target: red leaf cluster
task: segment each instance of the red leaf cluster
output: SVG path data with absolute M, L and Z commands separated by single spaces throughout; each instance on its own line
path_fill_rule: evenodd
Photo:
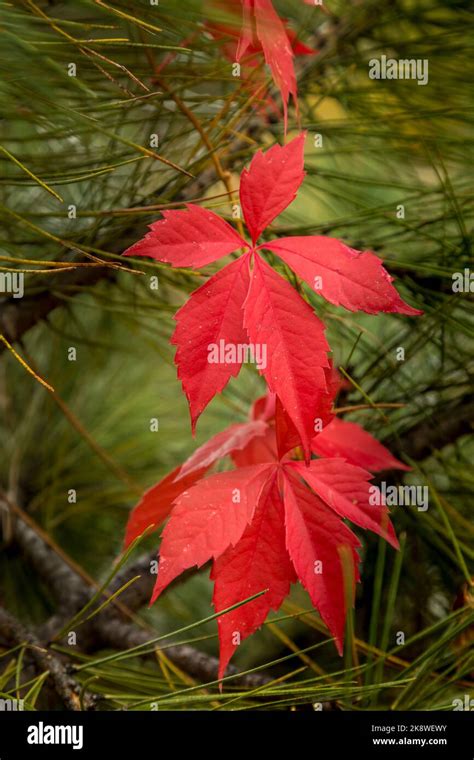
M 310 444 L 318 409 L 328 390 L 327 380 L 329 347 L 324 334 L 325 327 L 309 305 L 287 281 L 273 270 L 262 255 L 265 248 L 276 254 L 319 295 L 336 305 L 369 313 L 388 312 L 416 315 L 421 313 L 402 300 L 382 262 L 374 253 L 356 251 L 337 239 L 318 236 L 278 238 L 258 244 L 261 235 L 281 212 L 294 200 L 304 177 L 303 158 L 305 133 L 301 133 L 284 147 L 276 145 L 265 152 L 258 151 L 241 176 L 240 200 L 251 243 L 241 237 L 230 224 L 212 212 L 188 203 L 186 210 L 163 212 L 163 219 L 152 224 L 148 234 L 124 253 L 129 256 L 147 256 L 174 266 L 199 268 L 241 249 L 241 256 L 223 268 L 195 292 L 175 316 L 177 323 L 172 342 L 177 348 L 175 360 L 182 385 L 189 402 L 193 431 L 200 415 L 210 401 L 239 372 L 242 362 L 238 352 L 230 352 L 224 361 L 209 362 L 210 346 L 265 346 L 267 361 L 259 369 L 271 391 L 277 395 L 298 433 L 308 460 L 310 455 Z
M 253 405 L 250 422 L 233 425 L 204 444 L 182 465 L 147 492 L 132 513 L 127 528 L 127 544 L 151 525 L 159 526 L 169 517 L 162 536 L 158 577 L 152 601 L 184 570 L 213 561 L 214 605 L 217 613 L 263 591 L 259 597 L 219 617 L 220 678 L 239 642 L 257 629 L 272 609 L 278 609 L 296 578 L 301 581 L 342 651 L 346 613 L 359 577 L 359 541 L 343 520 L 379 534 L 396 548 L 398 543 L 381 494 L 370 482 L 371 472 L 390 468 L 409 469 L 360 426 L 334 416 L 334 401 L 340 382 L 330 362 L 324 326 L 306 300 L 269 265 L 263 252 L 267 249 L 284 261 L 312 289 L 334 305 L 369 313 L 392 312 L 413 316 L 422 313 L 403 302 L 381 260 L 372 251 L 358 252 L 337 239 L 315 236 L 275 238 L 258 243 L 263 233 L 294 199 L 303 180 L 304 132 L 285 146 L 258 152 L 241 176 L 240 203 L 249 234 L 249 241 L 218 215 L 189 203 L 185 210 L 165 211 L 143 239 L 126 251 L 127 256 L 146 256 L 179 267 L 199 268 L 237 251 L 240 255 L 207 280 L 177 312 L 174 336 L 178 374 L 189 402 L 193 430 L 203 409 L 240 369 L 244 359 L 238 347 L 262 348 L 258 369 L 270 391 Z M 209 468 L 230 455 L 236 469 L 208 475 Z M 256 0 L 246 3 L 248 11 L 270 3 Z M 220 354 L 211 362 L 211 348 Z
M 311 461 L 309 467 L 296 458 L 298 441 L 291 433 L 292 424 L 275 396 L 269 394 L 254 404 L 249 422 L 233 425 L 215 436 L 198 449 L 187 461 L 147 492 L 131 514 L 126 537 L 126 546 L 152 524 L 156 529 L 171 515 L 163 532 L 158 575 L 151 602 L 184 570 L 213 561 L 211 577 L 214 581 L 214 607 L 219 612 L 263 591 L 261 596 L 219 617 L 220 663 L 219 674 L 221 678 L 238 643 L 255 631 L 264 621 L 271 609 L 277 610 L 289 592 L 291 584 L 299 578 L 334 637 L 338 651 L 342 651 L 347 605 L 353 601 L 346 598 L 347 578 L 354 586 L 358 578 L 358 539 L 344 523 L 343 518 L 384 538 L 396 548 L 398 543 L 380 492 L 370 484 L 371 471 L 391 468 L 410 469 L 394 458 L 385 447 L 357 424 L 343 421 L 331 414 L 329 424 L 311 440 L 311 450 L 332 449 L 333 453 Z M 232 459 L 236 469 L 205 476 L 210 467 L 225 457 Z

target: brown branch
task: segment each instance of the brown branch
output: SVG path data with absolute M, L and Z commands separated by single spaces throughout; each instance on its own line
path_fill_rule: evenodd
M 110 586 L 110 592 L 114 593 L 138 575 L 138 579 L 120 595 L 121 602 L 126 605 L 129 610 L 136 611 L 140 609 L 149 602 L 157 576 L 150 572 L 151 563 L 157 561 L 159 557 L 156 548 L 150 552 L 142 554 L 122 568 L 113 580 Z
M 82 580 L 74 570 L 51 548 L 38 531 L 26 522 L 27 514 L 23 520 L 17 512 L 12 510 L 12 505 L 5 499 L 0 496 L 0 505 L 10 517 L 11 522 L 9 526 L 11 531 L 10 539 L 14 539 L 39 576 L 47 581 L 49 589 L 63 608 L 69 610 L 81 606 L 87 601 Z

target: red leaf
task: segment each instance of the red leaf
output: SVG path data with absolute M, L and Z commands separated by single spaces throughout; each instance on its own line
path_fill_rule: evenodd
M 267 394 L 257 399 L 252 406 L 250 414 L 251 419 L 260 419 L 267 421 L 273 418 L 275 413 L 276 395 L 267 391 Z
M 301 442 L 300 437 L 296 428 L 283 407 L 279 398 L 276 398 L 275 421 L 275 431 L 278 454 L 280 461 L 290 451 L 299 446 Z
M 247 344 L 247 335 L 243 327 L 243 304 L 248 292 L 249 282 L 249 260 L 247 254 L 225 267 L 194 292 L 184 306 L 175 315 L 177 325 L 171 341 L 177 348 L 175 359 L 178 369 L 178 374 L 189 402 L 192 426 L 194 432 L 198 417 L 213 397 L 225 387 L 230 378 L 238 374 L 241 364 L 236 353 L 235 360 L 211 362 L 212 356 L 211 349 L 214 345 L 216 348 Z
M 314 55 L 318 53 L 318 51 L 308 46 L 300 40 L 298 38 L 297 34 L 290 28 L 286 24 L 285 19 L 284 21 L 288 38 L 292 47 L 293 52 L 295 56 L 310 56 Z
M 302 132 L 288 144 L 284 146 L 275 145 L 265 152 L 259 151 L 255 154 L 248 169 L 242 170 L 240 185 L 240 200 L 245 220 L 254 243 L 263 231 L 294 199 L 305 175 L 304 168 L 304 144 L 306 133 Z
M 325 368 L 325 376 L 327 387 L 327 392 L 322 395 L 317 413 L 318 429 L 320 431 L 324 429 L 334 418 L 334 403 L 341 386 L 341 379 L 339 373 L 335 368 L 331 359 L 329 359 L 329 368 Z
M 163 533 L 158 577 L 152 600 L 179 574 L 193 565 L 200 567 L 212 557 L 215 561 L 211 577 L 216 582 L 214 600 L 218 612 L 265 589 L 265 595 L 219 618 L 221 657 L 219 673 L 221 679 L 237 644 L 261 625 L 270 609 L 278 609 L 297 573 L 336 639 L 338 650 L 342 650 L 346 604 L 345 580 L 358 581 L 358 540 L 340 518 L 346 518 L 377 533 L 397 547 L 397 541 L 379 490 L 369 484 L 370 473 L 341 459 L 313 460 L 306 468 L 302 462 L 278 459 L 277 440 L 283 457 L 297 439 L 277 397 L 274 421 L 271 415 L 275 394 L 268 394 L 253 405 L 252 415 L 267 417 L 235 425 L 217 435 L 197 450 L 181 470 L 176 470 L 150 492 L 167 493 L 166 487 L 182 489 L 187 479 L 198 479 L 216 459 L 230 455 L 240 469 L 211 476 L 196 483 L 176 497 L 169 521 Z M 142 517 L 139 533 L 160 514 L 162 520 L 170 510 L 171 497 L 168 493 L 166 505 L 159 500 Z M 337 375 L 327 368 L 328 383 L 336 384 Z M 282 513 L 280 489 L 284 494 L 285 518 Z M 377 496 L 377 505 L 372 506 L 371 495 Z
M 265 60 L 271 71 L 273 79 L 282 96 L 284 112 L 285 134 L 287 125 L 287 107 L 290 94 L 296 103 L 297 85 L 293 62 L 293 49 L 284 24 L 274 9 L 271 0 L 243 0 L 243 26 L 236 57 L 238 62 L 253 47 L 254 33 L 263 50 Z
M 388 449 L 369 433 L 356 423 L 341 420 L 337 417 L 314 438 L 312 444 L 312 451 L 316 454 L 330 458 L 342 457 L 349 463 L 366 469 L 372 472 L 387 469 L 397 469 L 409 471 L 411 468 L 400 461 L 392 455 Z
M 265 60 L 271 71 L 273 79 L 282 96 L 284 115 L 284 129 L 286 135 L 287 127 L 287 108 L 290 94 L 297 104 L 297 84 L 293 61 L 293 50 L 283 22 L 273 8 L 271 0 L 254 0 L 256 32 L 257 37 L 262 46 Z
M 339 374 L 333 365 L 331 360 L 329 360 L 329 367 L 324 368 L 327 391 L 321 396 L 316 419 L 320 424 L 321 429 L 325 428 L 334 418 L 333 404 L 338 391 L 341 385 L 341 380 Z M 275 415 L 277 400 L 276 394 L 268 392 L 267 396 L 257 399 L 252 408 L 252 419 L 262 419 L 266 421 L 275 420 Z M 287 427 L 292 424 L 283 406 L 280 402 L 280 428 L 282 425 Z M 299 440 L 292 445 L 288 445 L 287 451 L 301 444 Z M 292 444 L 291 439 L 288 439 L 288 444 Z M 278 437 L 278 421 L 276 424 Z M 281 417 L 283 411 L 284 418 Z
M 336 640 L 337 651 L 342 654 L 346 613 L 345 572 L 352 578 L 354 586 L 359 577 L 357 549 L 360 545 L 359 541 L 343 522 L 334 515 L 317 496 L 311 493 L 298 481 L 288 473 L 284 480 L 284 497 L 286 521 L 286 546 L 300 581 L 307 590 L 313 603 Z
M 259 257 L 255 255 L 255 261 L 251 284 L 244 309 L 244 323 L 252 343 L 267 346 L 268 365 L 261 370 L 271 391 L 277 394 L 299 433 L 306 456 L 310 457 L 310 442 L 314 434 L 314 421 L 317 414 L 319 400 L 326 391 L 324 368 L 328 366 L 327 352 L 329 347 L 324 336 L 324 327 L 311 308 L 295 291 L 292 287 Z
M 236 424 L 217 434 L 195 451 L 181 466 L 176 468 L 159 482 L 145 493 L 140 501 L 130 514 L 127 525 L 124 544 L 125 548 L 148 527 L 153 524 L 156 529 L 163 523 L 171 511 L 174 502 L 179 495 L 199 481 L 214 463 L 228 455 L 244 449 L 255 440 L 260 440 L 266 435 L 268 426 L 262 421 L 251 421 L 243 424 Z M 249 461 L 248 464 L 257 464 L 273 461 L 274 457 L 268 456 L 263 459 Z
M 272 462 L 278 462 L 278 455 L 275 436 L 275 430 L 273 426 L 268 426 L 264 436 L 256 437 L 251 440 L 243 450 L 235 450 L 231 455 L 232 460 L 237 467 L 243 467 L 251 465 Z
M 320 459 L 312 460 L 309 467 L 300 462 L 290 462 L 287 466 L 292 469 L 296 470 L 299 474 L 324 502 L 340 516 L 346 518 L 360 527 L 371 530 L 381 536 L 397 549 L 399 545 L 393 527 L 390 521 L 388 508 L 384 506 L 382 496 L 376 487 L 370 485 L 369 480 L 373 477 L 370 473 L 341 459 Z
M 216 559 L 230 546 L 234 546 L 240 539 L 247 525 L 252 519 L 261 491 L 275 466 L 266 464 L 212 475 L 181 494 L 176 501 L 169 520 L 163 532 L 157 581 L 152 596 L 152 604 L 166 586 L 186 569 L 195 565 L 200 567 L 211 558 Z
M 143 533 L 145 529 L 152 525 L 157 528 L 163 523 L 171 511 L 173 503 L 178 496 L 197 482 L 207 471 L 209 465 L 196 470 L 177 481 L 177 477 L 181 471 L 181 467 L 176 468 L 145 493 L 140 501 L 131 512 L 127 524 L 124 542 L 125 549 L 132 541 Z
M 384 268 L 382 262 L 375 254 L 368 251 L 360 253 L 336 239 L 319 236 L 296 236 L 271 241 L 260 246 L 275 252 L 313 289 L 333 304 L 342 306 L 351 311 L 361 310 L 372 315 L 381 312 L 395 312 L 413 316 L 424 313 L 405 303 L 391 283 L 393 279 Z
M 243 20 L 242 24 L 242 0 L 220 0 L 220 2 L 213 2 L 213 6 L 224 7 L 226 24 L 213 21 L 204 21 L 206 28 L 213 37 L 220 42 L 221 53 L 232 62 L 241 61 L 240 77 L 243 87 L 252 93 L 258 93 L 258 100 L 254 107 L 265 112 L 260 106 L 263 98 L 279 117 L 279 112 L 270 96 L 264 96 L 263 91 L 266 86 L 267 73 L 259 69 L 263 47 L 262 42 L 257 35 L 256 15 L 257 11 L 252 2 L 248 2 L 244 5 Z M 294 31 L 289 27 L 286 19 L 282 18 L 278 25 L 280 33 L 283 25 L 289 44 L 276 52 L 280 59 L 285 58 L 288 63 L 285 65 L 286 74 L 285 78 L 291 89 L 284 87 L 285 91 L 281 93 L 285 100 L 285 106 L 291 90 L 296 106 L 296 80 L 293 73 L 293 64 L 289 57 L 290 49 L 294 56 L 313 55 L 317 52 L 300 41 Z M 278 69 L 284 61 L 279 60 L 275 72 L 272 67 L 275 82 L 280 88 L 281 80 Z M 275 60 L 271 50 L 266 46 L 267 63 L 272 64 Z M 259 6 L 258 13 L 262 18 L 268 15 Z M 171 60 L 177 56 L 171 55 L 166 57 Z M 185 47 L 187 40 L 183 40 L 181 44 Z M 286 107 L 285 109 L 285 133 L 286 129 Z M 264 29 L 265 41 L 267 36 Z M 258 31 L 262 31 L 259 24 Z
M 222 431 L 214 436 L 200 447 L 184 462 L 179 473 L 179 479 L 203 467 L 208 468 L 216 461 L 236 451 L 244 449 L 247 445 L 257 437 L 263 436 L 267 429 L 267 425 L 262 421 L 251 421 L 246 423 L 235 424 Z
M 150 230 L 145 237 L 126 250 L 123 255 L 130 256 L 146 256 L 160 261 L 169 263 L 176 267 L 188 267 L 197 268 L 215 261 L 243 247 L 247 249 L 248 245 L 226 221 L 212 212 L 192 204 L 186 204 L 186 210 L 163 211 L 164 218 L 150 225 Z
M 254 43 L 254 13 L 253 0 L 240 0 L 242 4 L 242 27 L 236 53 L 236 60 L 240 61 L 246 54 L 255 52 L 257 47 Z
M 262 492 L 252 521 L 246 528 L 237 546 L 227 549 L 214 564 L 210 577 L 215 581 L 213 601 L 216 613 L 266 589 L 265 594 L 218 618 L 220 650 L 219 680 L 223 677 L 226 667 L 236 648 L 236 634 L 241 641 L 253 633 L 262 625 L 271 609 L 277 610 L 289 592 L 290 584 L 296 581 L 296 575 L 285 546 L 284 512 L 275 477 L 273 477 Z

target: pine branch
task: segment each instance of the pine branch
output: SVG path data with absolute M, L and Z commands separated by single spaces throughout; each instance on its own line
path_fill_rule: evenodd
M 2 498 L 0 505 L 10 513 L 13 521 L 13 538 L 40 577 L 46 581 L 53 595 L 64 610 L 68 611 L 81 606 L 87 601 L 84 586 L 79 577 L 60 556 L 53 551 L 36 531 L 16 514 L 11 512 L 10 505 Z

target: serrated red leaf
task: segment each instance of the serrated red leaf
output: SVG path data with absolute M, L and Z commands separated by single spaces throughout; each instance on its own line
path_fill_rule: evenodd
M 286 32 L 292 48 L 293 52 L 295 56 L 311 56 L 316 55 L 318 51 L 308 46 L 300 40 L 295 32 L 289 27 L 285 25 L 286 27 Z M 281 20 L 285 23 L 284 19 Z
M 329 349 L 323 335 L 323 327 L 306 302 L 267 266 L 254 248 L 209 280 L 176 315 L 177 325 L 172 341 L 178 348 L 176 355 L 178 374 L 189 402 L 193 432 L 199 415 L 215 394 L 223 390 L 229 379 L 237 374 L 241 365 L 241 344 L 251 350 L 263 343 L 270 349 L 270 367 L 257 366 L 265 376 L 272 392 L 278 395 L 285 411 L 300 435 L 307 460 L 310 456 L 310 438 L 332 419 L 334 394 L 327 377 L 327 359 L 321 356 Z M 321 292 L 332 302 L 374 313 L 378 311 L 395 311 L 412 315 L 421 313 L 404 303 L 391 283 L 391 278 L 375 255 L 369 252 L 360 254 L 337 240 L 315 237 L 297 237 L 278 240 L 258 247 L 275 251 L 309 282 L 316 276 L 322 276 Z M 212 213 L 190 205 L 187 211 L 164 211 L 164 219 L 152 225 L 152 233 L 126 252 L 172 261 L 175 265 L 202 264 L 239 247 L 250 247 L 231 226 Z M 242 172 L 240 193 L 243 212 L 254 242 L 262 231 L 294 198 L 304 175 L 303 156 L 305 133 L 301 133 L 285 147 L 275 145 L 264 153 L 257 152 L 248 170 Z M 208 351 L 211 345 L 221 344 L 235 351 L 235 357 L 211 365 Z M 247 265 L 252 256 L 255 261 L 250 290 L 246 298 L 248 279 Z M 316 255 L 312 247 L 316 240 L 320 248 Z M 320 417 L 313 416 L 315 407 L 319 407 Z M 272 317 L 277 319 L 273 336 Z M 282 372 L 277 363 L 284 358 Z M 261 284 L 265 285 L 263 294 L 258 292 Z
M 335 458 L 342 457 L 349 463 L 363 468 L 372 472 L 388 469 L 397 469 L 409 471 L 411 468 L 392 455 L 390 451 L 369 433 L 356 423 L 342 420 L 337 417 L 312 440 L 312 451 L 316 454 L 329 458 Z
M 342 655 L 347 604 L 346 589 L 350 584 L 354 586 L 359 578 L 358 567 L 359 558 L 357 552 L 360 543 L 357 538 L 341 520 L 314 494 L 308 491 L 288 470 L 284 482 L 284 495 L 286 530 L 286 546 L 300 581 L 309 593 L 312 602 L 335 638 L 338 651 Z
M 280 497 L 275 475 L 266 486 L 260 497 L 252 522 L 247 526 L 237 546 L 228 549 L 215 561 L 210 578 L 215 581 L 213 600 L 216 613 L 248 598 L 266 589 L 265 594 L 218 618 L 220 650 L 219 679 L 221 679 L 237 645 L 261 626 L 271 609 L 277 610 L 289 592 L 291 583 L 296 582 L 296 575 L 285 546 L 284 508 Z
M 315 426 L 315 430 L 322 431 L 334 418 L 334 403 L 341 386 L 341 379 L 339 374 L 335 368 L 331 359 L 329 361 L 329 367 L 324 368 L 327 390 L 321 397 Z
M 307 132 L 302 132 L 285 146 L 275 145 L 265 152 L 259 151 L 255 154 L 248 169 L 242 170 L 240 185 L 240 198 L 243 214 L 253 242 L 255 242 L 266 227 L 295 199 L 297 191 L 305 176 L 304 167 L 304 143 Z
M 268 364 L 260 371 L 264 376 L 271 391 L 277 394 L 286 411 L 299 433 L 307 458 L 310 454 L 310 442 L 314 434 L 314 421 L 316 417 L 320 398 L 327 390 L 324 368 L 329 366 L 327 357 L 328 345 L 324 336 L 324 327 L 311 308 L 284 279 L 256 254 L 250 288 L 244 308 L 244 323 L 251 342 L 267 346 Z
M 175 499 L 182 493 L 200 480 L 207 470 L 208 466 L 195 470 L 178 481 L 176 479 L 180 473 L 181 467 L 176 468 L 150 489 L 146 491 L 140 501 L 131 512 L 127 523 L 124 547 L 126 548 L 152 524 L 156 530 L 170 514 Z
M 208 210 L 192 204 L 186 204 L 186 210 L 162 211 L 164 218 L 150 225 L 150 230 L 145 237 L 126 250 L 123 255 L 128 256 L 146 256 L 179 267 L 188 267 L 197 268 L 213 262 L 241 248 L 248 248 L 248 244 L 225 220 Z
M 237 644 L 261 625 L 270 609 L 278 609 L 297 574 L 335 638 L 338 651 L 342 650 L 346 605 L 347 581 L 351 578 L 354 586 L 359 579 L 357 549 L 360 543 L 342 520 L 347 519 L 382 536 L 394 546 L 399 546 L 379 490 L 370 485 L 371 473 L 340 458 L 312 460 L 308 466 L 287 457 L 297 439 L 276 394 L 267 394 L 252 405 L 250 422 L 234 425 L 213 437 L 187 460 L 187 466 L 173 472 L 164 482 L 181 489 L 186 478 L 197 478 L 218 459 L 230 455 L 239 469 L 210 476 L 177 495 L 162 540 L 158 578 L 152 598 L 152 603 L 171 581 L 189 567 L 200 567 L 210 559 L 215 559 L 211 578 L 216 582 L 214 600 L 218 612 L 268 588 L 264 595 L 220 617 L 219 624 L 221 651 L 219 674 L 221 678 Z M 330 367 L 325 370 L 333 398 L 339 384 L 337 373 Z M 147 525 L 156 514 L 149 512 Z M 284 498 L 284 518 L 281 505 L 282 493 Z M 376 505 L 370 500 L 376 494 Z
M 275 393 L 267 392 L 267 394 L 258 398 L 252 405 L 250 412 L 250 418 L 253 420 L 260 419 L 266 421 L 274 417 L 275 411 L 276 397 Z
M 213 38 L 219 40 L 221 53 L 231 62 L 239 61 L 241 65 L 240 78 L 241 86 L 253 94 L 258 92 L 258 100 L 254 106 L 266 116 L 266 110 L 260 107 L 262 102 L 271 108 L 272 112 L 280 116 L 279 110 L 270 95 L 264 95 L 262 91 L 266 86 L 267 75 L 260 67 L 262 52 L 266 61 L 271 67 L 275 83 L 279 87 L 285 106 L 284 120 L 286 133 L 286 102 L 292 94 L 296 107 L 296 81 L 293 70 L 293 62 L 289 60 L 290 52 L 295 56 L 314 55 L 318 52 L 300 41 L 295 32 L 288 25 L 288 20 L 283 17 L 278 25 L 280 34 L 282 36 L 282 26 L 289 44 L 274 50 L 272 45 L 276 30 L 271 28 L 273 39 L 269 39 L 264 52 L 262 42 L 257 33 L 263 31 L 263 35 L 267 44 L 267 28 L 265 9 L 257 8 L 250 1 L 244 5 L 242 18 L 242 0 L 214 0 L 212 5 L 225 11 L 225 15 L 219 14 L 219 21 L 204 21 L 206 28 Z M 261 21 L 257 30 L 256 19 L 257 11 Z M 171 53 L 167 58 L 172 61 L 175 55 Z M 186 46 L 186 39 L 181 43 Z M 222 16 L 224 23 L 220 21 Z M 288 60 L 289 64 L 284 65 Z
M 276 396 L 275 419 L 275 433 L 278 456 L 280 460 L 290 451 L 301 445 L 301 440 L 298 432 L 292 421 L 286 412 L 279 398 Z
M 152 525 L 157 529 L 169 515 L 177 497 L 186 490 L 200 481 L 213 464 L 229 455 L 243 454 L 239 467 L 277 461 L 276 450 L 273 457 L 271 445 L 274 441 L 267 440 L 264 456 L 250 454 L 250 447 L 254 442 L 261 441 L 263 446 L 270 433 L 274 439 L 274 434 L 262 420 L 252 420 L 246 423 L 235 424 L 215 435 L 195 451 L 181 466 L 176 468 L 145 493 L 139 502 L 131 512 L 127 523 L 124 547 L 127 548 L 133 540 L 142 534 L 144 530 Z M 248 460 L 244 464 L 244 457 Z
M 297 85 L 293 59 L 293 50 L 283 22 L 274 9 L 270 0 L 254 0 L 256 35 L 261 44 L 266 62 L 272 73 L 273 80 L 280 91 L 282 98 L 284 114 L 284 129 L 286 134 L 287 124 L 288 102 L 291 94 L 297 106 Z
M 241 450 L 236 450 L 231 453 L 231 459 L 237 467 L 242 467 L 257 464 L 272 462 L 278 462 L 278 455 L 275 436 L 275 430 L 273 426 L 268 426 L 264 435 L 254 438 Z
M 359 526 L 372 531 L 381 536 L 397 549 L 399 545 L 393 527 L 390 521 L 389 512 L 378 489 L 369 483 L 372 476 L 369 472 L 347 462 L 342 459 L 320 459 L 311 461 L 309 467 L 299 462 L 291 462 L 286 466 L 295 470 L 325 503 L 340 516 L 349 520 Z
M 284 108 L 284 125 L 286 134 L 288 101 L 291 94 L 297 104 L 297 88 L 296 77 L 293 62 L 293 51 L 291 42 L 284 24 L 273 7 L 271 0 L 242 0 L 243 6 L 243 21 L 241 37 L 239 41 L 236 58 L 239 62 L 246 53 L 253 49 L 255 37 L 263 50 L 265 60 L 271 71 L 273 79 L 281 94 Z
M 212 475 L 182 493 L 176 501 L 169 520 L 164 530 L 160 551 L 158 575 L 151 601 L 153 603 L 166 586 L 186 569 L 195 566 L 200 567 L 210 559 L 216 559 L 230 546 L 234 546 L 240 539 L 246 527 L 252 518 L 262 489 L 274 469 L 274 465 L 265 464 Z
M 372 315 L 381 312 L 395 312 L 411 316 L 419 315 L 423 313 L 404 302 L 392 284 L 393 279 L 383 267 L 383 263 L 372 251 L 359 252 L 336 239 L 319 236 L 296 236 L 273 240 L 260 246 L 276 253 L 300 277 L 317 293 L 335 305 L 342 306 L 351 311 L 361 310 Z
M 188 399 L 193 431 L 200 414 L 216 394 L 223 390 L 230 378 L 238 375 L 241 365 L 236 352 L 235 360 L 210 362 L 210 347 L 247 344 L 247 334 L 243 326 L 243 304 L 247 295 L 249 286 L 249 260 L 247 254 L 226 266 L 193 293 L 187 302 L 175 315 L 177 325 L 171 341 L 177 348 L 175 359 L 178 369 L 178 376 Z
M 256 438 L 264 436 L 267 430 L 266 424 L 262 421 L 257 420 L 244 423 L 237 423 L 227 428 L 214 436 L 195 451 L 183 464 L 178 475 L 179 479 L 203 467 L 208 468 L 217 460 L 237 451 L 245 449 L 248 444 Z

